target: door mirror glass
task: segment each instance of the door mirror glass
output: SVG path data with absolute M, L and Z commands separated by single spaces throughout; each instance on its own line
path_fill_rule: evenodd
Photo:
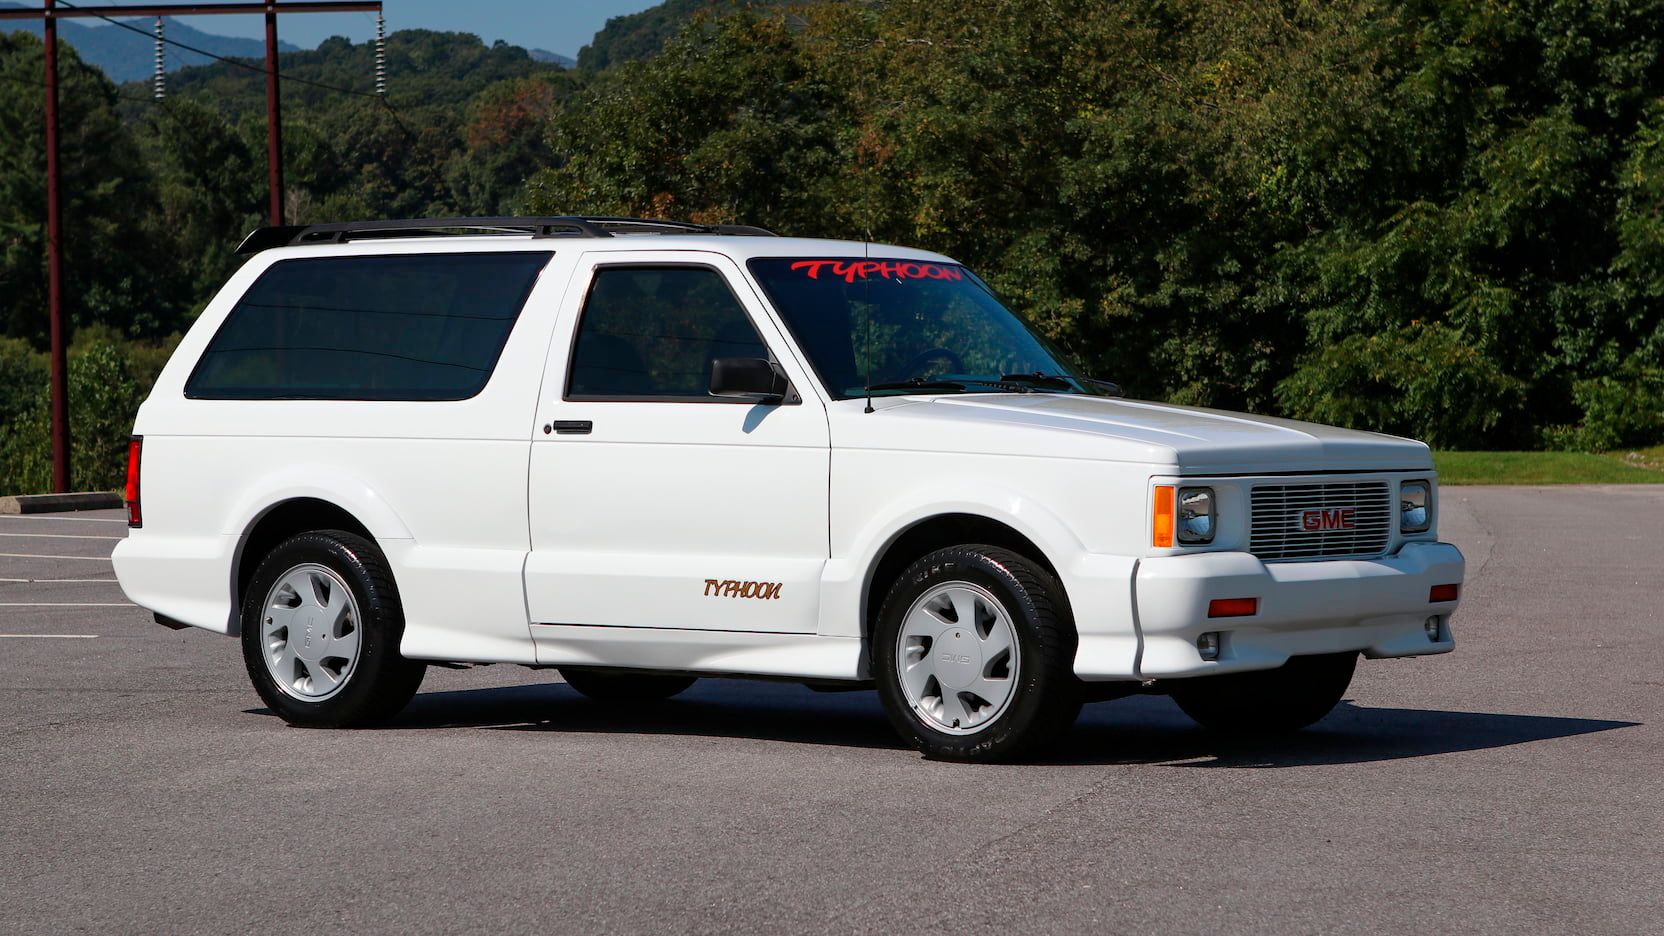
M 777 402 L 785 398 L 790 384 L 782 369 L 776 364 L 765 359 L 730 357 L 712 359 L 709 389 L 711 395 L 725 397 L 753 397 L 770 402 Z

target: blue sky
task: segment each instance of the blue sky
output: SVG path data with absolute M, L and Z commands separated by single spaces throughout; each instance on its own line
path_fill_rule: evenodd
M 473 32 L 489 43 L 501 38 L 515 45 L 542 49 L 573 57 L 611 17 L 632 13 L 657 5 L 662 0 L 383 0 L 388 29 L 413 28 Z M 285 41 L 310 49 L 329 36 L 341 34 L 358 42 L 372 38 L 374 33 L 373 14 L 338 13 L 309 15 L 296 14 L 279 17 L 279 37 Z M 262 16 L 214 16 L 181 18 L 195 28 L 223 35 L 264 38 Z M 114 6 L 137 0 L 98 0 Z M 143 0 L 147 3 L 170 3 L 184 0 Z

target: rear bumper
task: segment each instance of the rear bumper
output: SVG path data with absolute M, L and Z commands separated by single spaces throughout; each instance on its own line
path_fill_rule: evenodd
M 1144 679 L 1185 677 L 1278 667 L 1291 656 L 1356 651 L 1372 658 L 1403 657 L 1450 652 L 1454 645 L 1448 622 L 1459 602 L 1428 602 L 1432 586 L 1462 583 L 1466 565 L 1458 548 L 1446 543 L 1405 544 L 1396 555 L 1379 559 L 1264 563 L 1249 553 L 1221 552 L 1141 560 L 1136 571 L 1134 598 L 1141 646 L 1137 675 Z M 1258 598 L 1258 611 L 1250 616 L 1209 619 L 1207 610 L 1212 599 Z M 1203 632 L 1220 632 L 1219 660 L 1204 661 L 1196 645 Z M 1424 622 L 1432 615 L 1441 617 L 1438 639 L 1429 639 Z
M 135 532 L 117 544 L 112 554 L 113 570 L 124 593 L 135 604 L 178 623 L 222 633 L 236 633 L 231 594 L 231 572 L 240 538 L 232 536 L 169 537 L 149 530 Z

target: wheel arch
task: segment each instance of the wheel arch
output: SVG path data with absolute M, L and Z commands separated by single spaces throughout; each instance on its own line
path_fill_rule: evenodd
M 233 556 L 230 585 L 232 601 L 228 634 L 240 635 L 241 610 L 246 589 L 262 559 L 276 546 L 293 535 L 314 530 L 338 529 L 354 533 L 376 543 L 379 539 L 370 527 L 351 511 L 328 499 L 314 496 L 294 496 L 273 502 L 250 518 L 244 526 Z
M 899 529 L 884 543 L 868 566 L 861 593 L 861 634 L 864 645 L 869 644 L 882 602 L 891 582 L 913 562 L 937 549 L 963 544 L 982 544 L 1004 548 L 1030 559 L 1043 568 L 1057 582 L 1067 602 L 1067 590 L 1057 565 L 1033 537 L 1007 522 L 981 513 L 965 511 L 949 511 L 922 517 Z

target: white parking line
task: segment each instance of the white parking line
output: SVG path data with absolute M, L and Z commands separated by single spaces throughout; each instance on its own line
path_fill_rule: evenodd
M 112 557 L 54 555 L 30 554 L 0 553 L 0 558 L 14 558 L 83 560 L 109 562 L 113 562 Z
M 123 523 L 128 521 L 124 518 L 83 517 L 62 515 L 30 515 L 0 514 L 0 520 L 18 520 L 34 522 L 56 522 L 65 521 L 88 522 Z
M 110 578 L 0 578 L 0 583 L 117 583 L 117 579 Z
M 86 634 L 0 634 L 0 639 L 10 638 L 15 639 L 95 639 L 100 635 Z
M 75 534 L 45 533 L 35 534 L 0 532 L 0 537 L 29 538 L 57 538 L 103 540 L 122 540 L 126 537 Z
M 0 607 L 135 607 L 129 602 L 99 603 L 64 602 L 0 602 Z

